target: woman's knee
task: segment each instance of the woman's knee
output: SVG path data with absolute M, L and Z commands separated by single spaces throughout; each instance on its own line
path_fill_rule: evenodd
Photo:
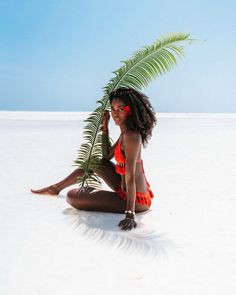
M 99 165 L 95 168 L 93 170 L 95 173 L 99 175 L 100 174 L 105 171 L 103 170 L 106 169 L 109 167 L 110 169 L 113 168 L 114 168 L 114 172 L 115 170 L 114 162 L 113 164 L 111 161 L 104 158 L 102 158 L 99 163 Z
M 119 187 L 121 180 L 121 176 L 117 173 L 116 172 L 115 164 L 112 161 L 102 158 L 100 162 L 100 164 L 94 171 L 97 175 L 105 181 L 108 186 L 112 188 L 112 190 L 116 191 L 120 188 Z
M 88 187 L 87 187 L 85 188 L 73 189 L 69 191 L 68 191 L 67 195 L 66 200 L 70 205 L 78 209 L 83 209 L 85 204 L 88 197 L 88 194 L 96 188 Z
M 81 195 L 81 188 L 77 189 L 73 189 L 67 192 L 66 201 L 70 204 L 72 205 L 73 204 L 76 202 L 77 204 L 79 195 Z

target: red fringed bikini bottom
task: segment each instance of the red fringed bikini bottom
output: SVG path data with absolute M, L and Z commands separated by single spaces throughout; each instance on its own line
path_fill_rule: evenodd
M 140 192 L 136 192 L 136 203 L 143 204 L 144 204 L 150 207 L 151 205 L 151 200 L 154 196 L 152 191 L 148 182 L 147 181 L 148 188 L 146 192 L 144 193 Z M 121 185 L 121 183 L 120 183 L 118 191 L 116 192 L 123 200 L 127 200 L 127 196 L 126 191 L 122 190 Z

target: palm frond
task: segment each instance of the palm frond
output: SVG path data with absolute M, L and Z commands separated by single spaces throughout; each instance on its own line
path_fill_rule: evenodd
M 82 144 L 79 151 L 78 158 L 74 161 L 79 168 L 83 169 L 84 175 L 76 180 L 83 187 L 85 184 L 100 188 L 101 183 L 98 177 L 94 174 L 93 170 L 99 166 L 103 153 L 102 149 L 101 130 L 100 126 L 102 118 L 102 111 L 110 109 L 109 100 L 109 94 L 116 89 L 120 87 L 132 88 L 138 90 L 147 87 L 153 79 L 170 71 L 173 67 L 177 65 L 177 58 L 181 59 L 184 55 L 185 43 L 191 44 L 194 40 L 189 38 L 189 33 L 173 33 L 163 36 L 156 40 L 153 44 L 145 46 L 140 50 L 136 51 L 132 54 L 130 59 L 122 61 L 125 64 L 113 72 L 115 75 L 103 89 L 104 97 L 97 101 L 100 105 L 84 122 L 88 123 L 84 128 L 84 139 L 86 143 Z M 108 144 L 111 145 L 111 139 L 108 137 Z

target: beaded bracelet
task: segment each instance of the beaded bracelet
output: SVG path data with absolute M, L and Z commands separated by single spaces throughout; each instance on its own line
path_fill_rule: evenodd
M 135 215 L 135 212 L 130 210 L 125 210 L 125 214 L 128 213 Z

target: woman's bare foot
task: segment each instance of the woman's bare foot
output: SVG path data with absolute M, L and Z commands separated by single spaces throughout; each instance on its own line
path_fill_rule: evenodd
M 55 185 L 52 185 L 41 189 L 35 190 L 31 189 L 31 191 L 32 193 L 41 194 L 54 195 L 58 195 L 60 191 L 59 191 Z

